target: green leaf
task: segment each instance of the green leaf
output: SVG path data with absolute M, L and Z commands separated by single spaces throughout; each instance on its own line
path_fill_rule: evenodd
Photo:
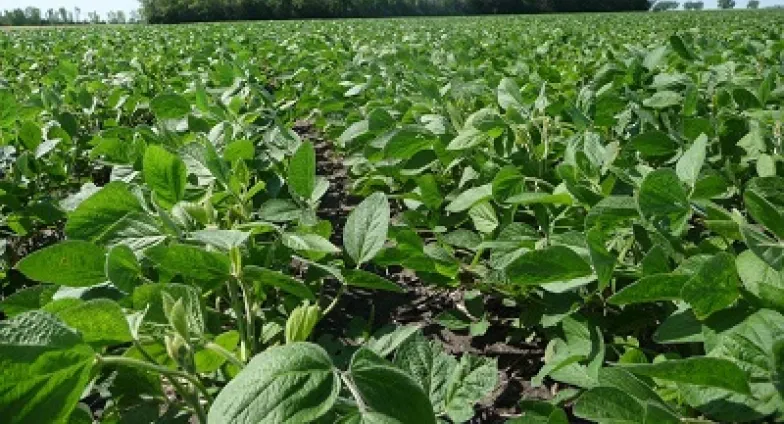
M 31 279 L 43 282 L 72 287 L 87 287 L 105 282 L 107 278 L 105 273 L 106 251 L 101 247 L 89 242 L 74 240 L 67 240 L 28 255 L 16 264 L 16 268 L 26 276 Z
M 762 104 L 755 94 L 750 91 L 742 87 L 738 87 L 732 90 L 732 95 L 737 105 L 739 110 L 744 110 L 761 108 Z
M 600 288 L 605 288 L 610 284 L 616 264 L 616 257 L 608 251 L 606 245 L 603 233 L 597 226 L 586 232 L 586 239 L 592 264 L 595 272 L 599 281 Z
M 135 213 L 145 212 L 138 199 L 129 190 L 127 184 L 120 182 L 111 182 L 83 201 L 69 217 L 65 229 L 65 233 L 69 238 L 100 242 L 111 236 L 118 228 L 121 221 Z
M 18 104 L 11 90 L 5 88 L 0 90 L 0 128 L 8 127 L 16 121 L 18 117 L 17 110 L 18 108 Z
M 311 305 L 307 302 L 293 310 L 286 321 L 285 332 L 285 339 L 287 344 L 306 341 L 321 317 L 321 311 L 318 305 Z
M 201 281 L 222 281 L 230 275 L 230 261 L 226 255 L 207 251 L 202 248 L 189 245 L 176 244 L 169 246 L 159 246 L 147 251 L 146 256 L 159 267 L 175 274 Z
M 288 170 L 287 181 L 293 191 L 303 199 L 310 199 L 315 187 L 316 181 L 316 159 L 314 147 L 311 142 L 304 142 L 299 147 L 290 160 Z
M 767 177 L 763 178 L 756 178 L 750 181 L 744 194 L 744 199 L 748 212 L 756 221 L 764 226 L 780 239 L 784 239 L 784 178 L 778 177 Z
M 436 424 L 435 416 L 427 395 L 416 381 L 402 371 L 367 348 L 361 348 L 353 355 L 349 368 L 349 377 L 357 393 L 361 398 L 359 402 L 371 411 L 379 413 L 395 419 L 402 423 L 409 423 Z
M 521 410 L 525 412 L 522 416 L 505 421 L 508 424 L 569 424 L 569 418 L 563 409 L 549 402 L 534 400 L 522 400 L 519 402 Z M 568 398 L 573 396 L 573 394 L 569 395 L 568 392 L 559 392 L 559 394 L 565 393 L 564 397 Z
M 750 393 L 740 393 L 722 388 L 716 388 L 686 385 L 680 385 L 680 390 L 686 402 L 710 417 L 723 422 L 744 422 L 763 419 L 779 411 L 783 401 L 775 385 L 775 347 L 777 342 L 784 339 L 784 316 L 772 310 L 762 309 L 746 317 L 739 324 L 735 321 L 744 317 L 738 316 L 732 317 L 732 313 L 718 317 L 710 323 L 710 329 L 716 332 L 709 338 L 705 338 L 711 342 L 704 344 L 709 356 L 730 361 L 746 373 L 746 377 L 751 387 Z M 727 324 L 728 317 L 731 322 Z
M 300 218 L 302 214 L 302 210 L 294 201 L 283 199 L 271 199 L 262 205 L 259 210 L 259 217 L 263 220 L 271 222 L 287 222 L 296 220 Z
M 736 265 L 739 276 L 745 288 L 751 293 L 756 296 L 765 304 L 778 309 L 784 310 L 784 272 L 776 271 L 750 250 L 746 250 L 736 257 Z
M 672 155 L 677 151 L 678 145 L 668 134 L 657 130 L 653 130 L 637 135 L 630 140 L 630 145 L 636 150 L 646 157 L 666 157 Z
M 649 70 L 654 70 L 659 67 L 664 60 L 668 49 L 666 45 L 662 45 L 648 52 L 643 62 L 643 66 Z
M 676 172 L 681 181 L 691 187 L 694 187 L 704 164 L 706 156 L 708 137 L 703 134 L 694 141 L 694 142 L 678 161 L 676 165 Z
M 592 268 L 579 255 L 569 248 L 562 246 L 554 246 L 544 249 L 527 252 L 507 266 L 506 273 L 511 283 L 526 285 L 534 285 L 565 281 L 588 276 L 592 274 Z
M 504 109 L 508 109 L 516 107 L 521 107 L 523 103 L 520 92 L 520 89 L 513 79 L 504 77 L 499 83 L 497 90 L 497 99 L 500 107 Z
M 419 334 L 410 339 L 399 348 L 395 356 L 394 363 L 398 367 L 414 378 L 428 395 L 434 411 L 439 415 L 446 412 L 446 392 L 451 377 L 454 373 L 458 364 L 457 360 L 445 352 L 438 342 L 427 340 L 423 335 Z
M 196 369 L 199 373 L 211 373 L 217 371 L 228 360 L 225 356 L 212 350 L 204 348 L 195 353 L 194 358 Z M 237 348 L 240 338 L 238 331 L 232 330 L 218 335 L 212 342 L 230 352 L 232 352 Z
M 493 232 L 498 227 L 499 223 L 495 210 L 490 202 L 484 201 L 485 202 L 478 203 L 471 207 L 468 213 L 474 225 L 475 229 L 481 233 L 488 234 Z
M 526 193 L 521 193 L 512 196 L 507 199 L 505 203 L 523 205 L 540 204 L 571 205 L 573 202 L 572 198 L 567 192 L 563 192 L 555 194 L 536 192 L 530 192 Z
M 95 299 L 60 310 L 55 313 L 64 323 L 80 332 L 85 342 L 92 345 L 103 346 L 114 345 L 132 341 L 132 336 L 125 315 L 119 305 L 113 301 L 106 299 Z
M 454 199 L 446 208 L 447 211 L 454 213 L 462 212 L 469 209 L 475 204 L 490 198 L 492 197 L 493 191 L 492 184 L 487 184 L 482 186 L 469 189 L 463 192 Z
M 402 424 L 396 419 L 377 412 L 369 411 L 358 411 L 342 417 L 335 424 Z
M 642 215 L 658 228 L 669 231 L 674 234 L 679 234 L 685 227 L 690 215 L 690 207 L 687 194 L 683 188 L 677 175 L 671 169 L 659 169 L 648 174 L 642 182 L 638 197 L 638 206 Z
M 664 90 L 656 93 L 642 102 L 644 106 L 655 109 L 665 109 L 671 107 L 680 105 L 683 100 L 682 94 L 669 90 Z
M 302 251 L 326 253 L 327 254 L 339 253 L 340 249 L 338 248 L 327 239 L 317 234 L 284 233 L 281 239 L 282 243 L 287 247 L 294 250 Z
M 590 209 L 585 220 L 585 228 L 590 228 L 597 227 L 601 230 L 605 231 L 616 228 L 628 226 L 629 222 L 639 219 L 640 214 L 636 206 L 633 198 L 625 196 L 610 196 L 602 200 Z
M 112 248 L 109 252 L 106 261 L 106 274 L 110 282 L 119 289 L 129 293 L 138 285 L 142 277 L 142 272 L 141 267 L 136 257 L 133 252 L 129 247 L 123 245 L 119 245 Z
M 621 367 L 606 367 L 599 370 L 598 378 L 600 386 L 607 387 L 611 387 L 622 390 L 626 394 L 630 395 L 642 403 L 654 403 L 660 406 L 667 407 L 665 403 L 655 391 L 640 378 Z
M 473 406 L 494 390 L 498 382 L 498 372 L 496 359 L 479 357 L 466 354 L 462 356 L 460 361 L 450 377 L 445 394 L 445 405 L 448 416 L 455 422 L 462 422 L 470 420 L 474 415 Z
M 686 45 L 683 39 L 679 35 L 675 34 L 670 37 L 669 41 L 671 46 L 676 53 L 683 59 L 687 61 L 692 62 L 696 60 L 697 58 L 696 54 L 688 47 Z
M 387 327 L 377 331 L 369 341 L 364 346 L 380 356 L 385 357 L 389 355 L 413 336 L 419 332 L 419 327 L 412 325 L 398 327 L 391 331 L 387 332 L 385 331 Z
M 169 321 L 165 308 L 165 299 L 168 295 L 169 300 L 181 300 L 185 311 L 185 316 L 188 327 L 188 333 L 196 335 L 203 334 L 205 327 L 205 309 L 200 290 L 193 286 L 171 283 L 166 284 L 147 284 L 136 287 L 133 293 L 132 302 L 135 310 L 147 310 L 143 320 L 167 325 Z
M 691 308 L 683 310 L 677 311 L 665 319 L 653 335 L 653 340 L 660 344 L 695 343 L 699 343 L 704 341 L 702 329 L 702 324 L 695 316 Z
M 761 154 L 757 160 L 756 167 L 757 172 L 760 177 L 770 177 L 775 176 L 776 172 L 776 160 L 773 156 L 766 154 Z
M 191 235 L 192 238 L 208 245 L 219 248 L 223 251 L 227 252 L 236 247 L 244 246 L 251 233 L 235 230 L 206 229 L 193 232 Z
M 358 205 L 350 214 L 344 229 L 343 240 L 346 252 L 359 265 L 372 259 L 381 249 L 386 241 L 390 218 L 390 210 L 386 195 L 382 193 L 374 193 Z
M 165 93 L 157 95 L 150 103 L 150 107 L 152 111 L 158 119 L 177 119 L 185 116 L 190 112 L 191 107 L 188 101 L 183 97 L 179 95 L 170 93 Z
M 312 301 L 315 301 L 315 296 L 305 283 L 301 281 L 282 273 L 252 265 L 248 265 L 243 268 L 243 278 L 264 285 L 275 287 L 300 298 Z
M 26 149 L 33 151 L 41 144 L 43 136 L 42 134 L 41 127 L 37 123 L 30 121 L 24 121 L 19 131 L 19 136 L 20 140 Z
M 776 271 L 780 271 L 784 270 L 784 243 L 773 240 L 761 232 L 749 225 L 741 225 L 741 231 L 743 238 L 749 249 Z
M 588 420 L 603 423 L 624 424 L 641 423 L 641 419 L 644 415 L 644 408 L 635 398 L 622 390 L 612 387 L 595 387 L 584 393 L 576 402 L 574 406 L 574 414 L 578 417 Z
M 145 183 L 152 189 L 156 196 L 156 198 L 164 207 L 169 208 L 184 198 L 187 175 L 186 166 L 182 159 L 163 148 L 156 145 L 152 145 L 147 148 L 143 160 L 143 174 Z
M 320 346 L 302 342 L 279 347 L 273 347 L 254 357 L 240 373 L 228 383 L 215 399 L 209 412 L 208 421 L 212 424 L 254 424 L 262 422 L 289 423 L 298 423 L 314 421 L 328 412 L 336 402 L 340 389 L 340 379 L 327 353 Z
M 685 285 L 692 277 L 688 275 L 676 274 L 658 274 L 647 276 L 630 285 L 625 287 L 608 299 L 609 303 L 620 305 L 660 301 L 665 300 L 677 300 L 681 298 L 681 293 Z
M 381 290 L 399 293 L 403 293 L 404 291 L 401 287 L 394 283 L 373 273 L 358 269 L 346 269 L 343 274 L 344 275 L 346 284 L 350 286 L 359 287 L 376 290 Z
M 0 414 L 6 422 L 15 424 L 65 422 L 76 406 L 91 377 L 91 369 L 95 359 L 93 350 L 82 341 L 78 334 L 53 316 L 42 311 L 30 311 L 0 323 L 0 367 L 3 371 L 0 381 Z
M 448 144 L 447 150 L 456 151 L 464 150 L 487 144 L 492 141 L 492 137 L 486 133 L 475 128 L 469 128 L 463 131 Z
M 724 359 L 709 357 L 692 357 L 687 359 L 669 360 L 652 364 L 626 364 L 618 365 L 635 374 L 676 382 L 695 385 L 720 388 L 744 394 L 751 394 L 747 374 L 731 361 Z
M 385 144 L 384 149 L 384 153 L 386 157 L 396 159 L 410 159 L 419 151 L 432 149 L 435 138 L 430 131 L 423 127 L 417 126 L 410 126 L 399 129 L 393 130 Z
M 57 291 L 57 287 L 48 285 L 36 285 L 15 291 L 14 293 L 4 298 L 0 303 L 0 310 L 8 317 L 12 317 L 28 311 L 41 308 L 47 301 L 46 297 L 51 298 L 52 294 Z
M 681 297 L 691 305 L 697 318 L 704 319 L 714 313 L 730 306 L 740 297 L 740 282 L 735 265 L 735 260 L 733 256 L 722 252 L 711 258 L 701 267 L 700 271 L 683 286 Z
M 238 160 L 252 161 L 255 155 L 255 148 L 253 142 L 249 140 L 239 140 L 231 143 L 226 146 L 223 152 L 223 157 L 227 162 L 232 163 Z

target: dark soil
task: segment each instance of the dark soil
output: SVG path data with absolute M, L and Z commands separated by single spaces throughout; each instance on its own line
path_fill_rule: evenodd
M 476 415 L 469 423 L 498 423 L 520 414 L 518 402 L 523 399 L 551 399 L 558 387 L 531 387 L 530 380 L 542 366 L 545 342 L 538 338 L 531 342 L 509 341 L 509 328 L 500 322 L 494 323 L 483 337 L 473 337 L 465 332 L 450 331 L 434 321 L 438 314 L 462 304 L 463 293 L 461 289 L 448 289 L 426 285 L 412 272 L 396 267 L 387 269 L 368 269 L 396 283 L 405 289 L 405 293 L 375 292 L 351 289 L 343 296 L 336 307 L 319 326 L 322 331 L 346 341 L 352 321 L 359 319 L 373 323 L 373 330 L 386 325 L 416 325 L 422 328 L 424 334 L 430 338 L 440 341 L 449 353 L 459 356 L 466 353 L 488 357 L 497 358 L 500 372 L 498 388 L 476 410 Z M 342 246 L 342 232 L 347 218 L 352 209 L 361 199 L 350 194 L 350 181 L 348 169 L 344 166 L 343 159 L 329 141 L 324 140 L 309 122 L 299 121 L 292 127 L 300 136 L 313 142 L 317 155 L 317 174 L 329 179 L 330 187 L 319 208 L 319 218 L 331 221 L 333 228 L 332 242 Z M 513 317 L 518 311 L 504 311 L 500 299 L 486 296 L 485 304 L 490 315 L 498 318 L 511 312 Z M 393 213 L 399 208 L 392 207 Z

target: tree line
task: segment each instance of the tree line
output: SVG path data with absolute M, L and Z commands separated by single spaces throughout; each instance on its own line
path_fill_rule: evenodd
M 681 3 L 677 1 L 658 1 L 653 5 L 651 10 L 656 11 L 665 11 L 678 9 L 681 5 Z M 704 9 L 704 1 L 687 1 L 682 4 L 684 10 L 700 10 Z M 736 0 L 718 0 L 718 7 L 721 9 L 732 9 L 736 7 Z M 749 0 L 746 7 L 749 9 L 760 9 L 760 0 Z
M 90 24 L 98 24 L 109 23 L 114 24 L 137 23 L 142 21 L 139 11 L 131 11 L 129 14 L 121 10 L 108 12 L 105 17 L 94 11 L 87 12 L 83 14 L 81 9 L 77 7 L 72 10 L 61 7 L 57 9 L 51 8 L 44 11 L 36 7 L 26 7 L 25 9 L 17 8 L 3 11 L 0 15 L 0 26 L 36 26 L 59 25 Z
M 649 10 L 652 3 L 648 0 L 189 0 L 141 0 L 143 17 L 150 23 L 169 23 L 215 21 L 311 18 L 379 17 L 400 16 L 424 16 L 539 13 L 639 11 Z

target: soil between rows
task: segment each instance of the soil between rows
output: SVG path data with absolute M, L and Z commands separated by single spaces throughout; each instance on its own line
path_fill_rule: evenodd
M 520 414 L 519 400 L 549 400 L 559 389 L 556 383 L 533 388 L 530 382 L 541 367 L 546 342 L 537 338 L 530 342 L 507 341 L 508 333 L 503 325 L 492 325 L 484 336 L 476 337 L 446 329 L 435 321 L 437 315 L 462 303 L 463 290 L 428 286 L 412 272 L 398 267 L 385 269 L 367 269 L 404 287 L 404 293 L 376 292 L 354 289 L 343 295 L 337 306 L 319 325 L 320 330 L 350 343 L 348 331 L 354 321 L 358 319 L 373 323 L 373 330 L 386 325 L 418 325 L 428 338 L 439 341 L 448 353 L 459 356 L 468 353 L 497 359 L 500 373 L 498 388 L 476 408 L 471 424 L 498 423 Z M 350 211 L 362 200 L 351 194 L 349 172 L 340 153 L 308 121 L 298 121 L 292 129 L 304 139 L 312 142 L 316 150 L 317 174 L 328 179 L 330 187 L 319 208 L 319 218 L 331 221 L 333 228 L 333 244 L 342 245 L 343 228 Z M 490 315 L 498 317 L 509 313 L 497 297 L 486 296 L 484 302 Z M 391 204 L 393 215 L 399 208 Z

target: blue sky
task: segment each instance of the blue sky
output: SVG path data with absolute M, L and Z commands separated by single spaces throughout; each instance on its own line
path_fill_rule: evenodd
M 72 10 L 76 7 L 80 8 L 83 17 L 86 17 L 87 13 L 91 11 L 96 11 L 105 16 L 106 13 L 111 10 L 122 10 L 127 12 L 139 8 L 139 0 L 0 0 L 0 10 L 15 8 L 23 8 L 29 6 L 33 6 L 45 10 L 50 8 L 57 9 L 61 7 Z
M 110 10 L 121 10 L 128 11 L 139 8 L 138 0 L 0 0 L 0 10 L 21 7 L 34 6 L 44 10 L 51 8 L 57 9 L 62 6 L 70 10 L 77 6 L 81 9 L 84 16 L 90 11 L 97 11 L 103 15 Z M 763 6 L 779 4 L 784 4 L 784 0 L 760 0 Z M 707 8 L 716 7 L 716 0 L 704 0 Z M 735 0 L 739 7 L 745 7 L 748 0 Z

